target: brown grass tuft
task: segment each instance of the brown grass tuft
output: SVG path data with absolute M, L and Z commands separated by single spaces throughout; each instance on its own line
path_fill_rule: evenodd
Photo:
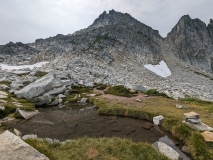
M 92 159 L 98 156 L 99 154 L 98 150 L 92 147 L 88 148 L 88 149 L 85 154 L 86 155 L 88 159 Z

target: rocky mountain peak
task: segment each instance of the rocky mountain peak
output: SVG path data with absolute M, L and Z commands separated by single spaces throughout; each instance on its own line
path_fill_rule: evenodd
M 124 13 L 118 12 L 112 9 L 112 10 L 108 11 L 110 12 L 108 13 L 105 11 L 101 14 L 100 15 L 94 22 L 92 25 L 92 27 L 99 28 L 97 27 L 102 27 L 106 25 L 110 25 L 114 24 L 114 25 L 120 22 L 125 23 L 129 23 L 127 24 L 139 22 L 130 15 L 126 13 Z

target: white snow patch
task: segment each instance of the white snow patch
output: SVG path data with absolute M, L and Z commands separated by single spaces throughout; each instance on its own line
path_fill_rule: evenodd
M 27 68 L 32 69 L 36 67 L 38 68 L 41 67 L 46 64 L 50 62 L 45 62 L 47 61 L 43 62 L 39 62 L 35 64 L 31 65 L 24 65 L 14 66 L 10 66 L 6 64 L 0 64 L 0 68 L 3 70 L 17 70 Z
M 150 64 L 144 65 L 144 67 L 158 75 L 162 77 L 167 77 L 171 75 L 171 72 L 166 63 L 162 60 L 162 61 L 158 63 L 160 64 L 154 65 Z

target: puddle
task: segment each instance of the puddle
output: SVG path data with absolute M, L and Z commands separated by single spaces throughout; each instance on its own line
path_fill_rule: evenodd
M 103 116 L 98 114 L 96 108 L 89 104 L 84 105 L 74 104 L 69 104 L 64 107 L 59 109 L 58 106 L 47 108 L 38 108 L 40 113 L 28 120 L 23 121 L 12 126 L 20 131 L 21 131 L 22 135 L 31 134 L 35 134 L 41 138 L 47 138 L 57 139 L 63 141 L 69 139 L 75 139 L 87 136 L 88 137 L 118 137 L 123 138 L 130 139 L 135 142 L 147 142 L 155 145 L 157 141 L 163 142 L 170 146 L 183 156 L 185 160 L 189 160 L 179 149 L 170 138 L 167 137 L 164 131 L 163 131 L 157 126 L 155 126 L 151 123 L 144 120 L 140 120 L 131 118 L 124 117 L 110 116 Z

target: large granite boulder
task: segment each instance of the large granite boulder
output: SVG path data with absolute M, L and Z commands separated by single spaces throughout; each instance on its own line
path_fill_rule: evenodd
M 46 156 L 42 154 L 15 135 L 8 131 L 3 132 L 5 133 L 0 134 L 0 143 L 0 159 L 5 160 L 50 160 Z
M 20 90 L 15 92 L 15 94 L 18 98 L 22 98 L 31 99 L 35 97 L 40 96 L 52 90 L 56 87 L 58 87 L 62 86 L 62 82 L 61 82 L 60 78 L 59 78 L 52 74 L 47 74 L 34 82 L 28 85 Z

